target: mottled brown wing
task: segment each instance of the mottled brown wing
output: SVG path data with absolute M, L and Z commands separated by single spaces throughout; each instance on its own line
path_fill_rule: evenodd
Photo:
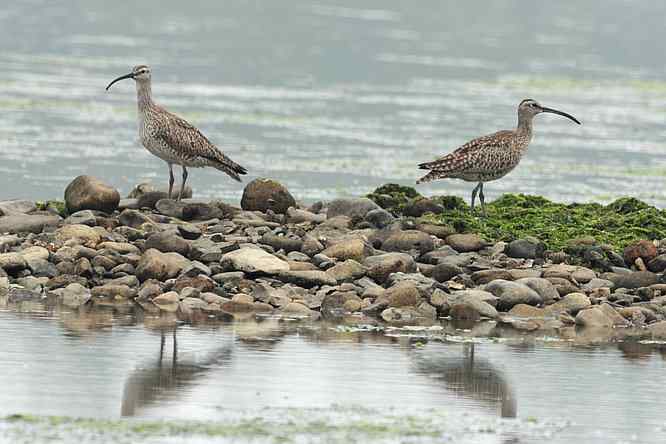
M 441 173 L 449 172 L 453 173 L 470 169 L 476 170 L 479 168 L 484 169 L 484 165 L 489 164 L 489 158 L 499 151 L 510 148 L 510 140 L 513 135 L 512 131 L 505 130 L 471 140 L 454 151 L 431 162 L 419 164 L 420 169 L 436 170 Z
M 168 119 L 168 124 L 161 126 L 154 136 L 162 140 L 169 146 L 178 150 L 180 156 L 189 160 L 198 160 L 207 161 L 212 166 L 226 173 L 237 181 L 241 181 L 239 176 L 247 173 L 246 169 L 230 159 L 224 154 L 214 145 L 195 127 L 185 120 L 165 110 L 163 111 Z

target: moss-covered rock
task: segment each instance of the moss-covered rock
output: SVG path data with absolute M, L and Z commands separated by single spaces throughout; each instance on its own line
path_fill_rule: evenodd
M 422 217 L 420 221 L 451 226 L 459 233 L 476 233 L 490 241 L 508 241 L 533 236 L 544 242 L 547 249 L 557 251 L 565 249 L 575 254 L 578 249 L 593 246 L 609 246 L 617 251 L 640 239 L 666 239 L 666 211 L 658 209 L 634 198 L 621 198 L 605 206 L 596 203 L 566 204 L 553 202 L 543 197 L 518 194 L 506 194 L 486 205 L 487 217 L 483 218 L 471 213 L 469 207 L 461 198 L 452 196 L 432 197 L 444 207 L 444 211 L 438 215 L 428 214 Z M 371 199 L 378 195 L 390 195 L 397 203 L 387 209 L 401 216 L 401 208 L 419 193 L 410 188 L 391 184 L 379 188 L 369 195 Z M 585 245 L 572 245 L 570 241 L 586 239 Z

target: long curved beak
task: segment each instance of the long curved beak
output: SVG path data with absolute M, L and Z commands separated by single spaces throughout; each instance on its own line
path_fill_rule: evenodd
M 582 123 L 576 119 L 576 118 L 569 114 L 561 111 L 550 108 L 545 107 L 541 107 L 542 112 L 544 112 L 556 114 L 566 117 L 571 120 L 580 125 Z
M 106 88 L 107 92 L 108 91 L 110 87 L 118 81 L 130 78 L 134 79 L 134 75 L 133 73 L 129 73 L 129 74 L 124 75 L 117 78 L 112 81 Z

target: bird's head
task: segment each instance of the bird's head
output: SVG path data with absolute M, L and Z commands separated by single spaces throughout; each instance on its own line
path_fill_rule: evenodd
M 536 101 L 532 99 L 524 99 L 520 104 L 518 108 L 518 113 L 520 118 L 532 118 L 538 114 L 543 113 L 551 113 L 560 115 L 568 118 L 578 124 L 582 124 L 576 118 L 569 114 L 555 109 L 545 107 L 540 104 Z
M 133 79 L 139 83 L 149 82 L 151 78 L 151 70 L 149 66 L 145 65 L 138 65 L 134 67 L 130 73 L 123 75 L 113 80 L 106 88 L 107 91 L 115 83 L 121 80 L 128 79 Z

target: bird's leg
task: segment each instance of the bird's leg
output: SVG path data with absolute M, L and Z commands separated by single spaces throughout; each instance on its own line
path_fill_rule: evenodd
M 473 189 L 472 193 L 471 206 L 471 211 L 473 214 L 475 206 L 475 201 L 478 190 L 481 183 L 480 183 Z
M 173 165 L 170 163 L 167 165 L 169 166 L 169 170 L 170 176 L 169 180 L 168 199 L 171 199 L 174 181 L 173 169 Z
M 485 198 L 483 192 L 483 182 L 480 182 L 479 185 L 480 189 L 479 190 L 479 197 L 481 204 L 481 208 L 483 217 L 486 217 L 485 204 Z
M 183 164 L 182 169 L 183 170 L 182 177 L 182 182 L 180 192 L 177 200 L 179 201 L 181 200 L 184 193 L 185 186 L 188 175 L 188 173 L 186 168 Z

